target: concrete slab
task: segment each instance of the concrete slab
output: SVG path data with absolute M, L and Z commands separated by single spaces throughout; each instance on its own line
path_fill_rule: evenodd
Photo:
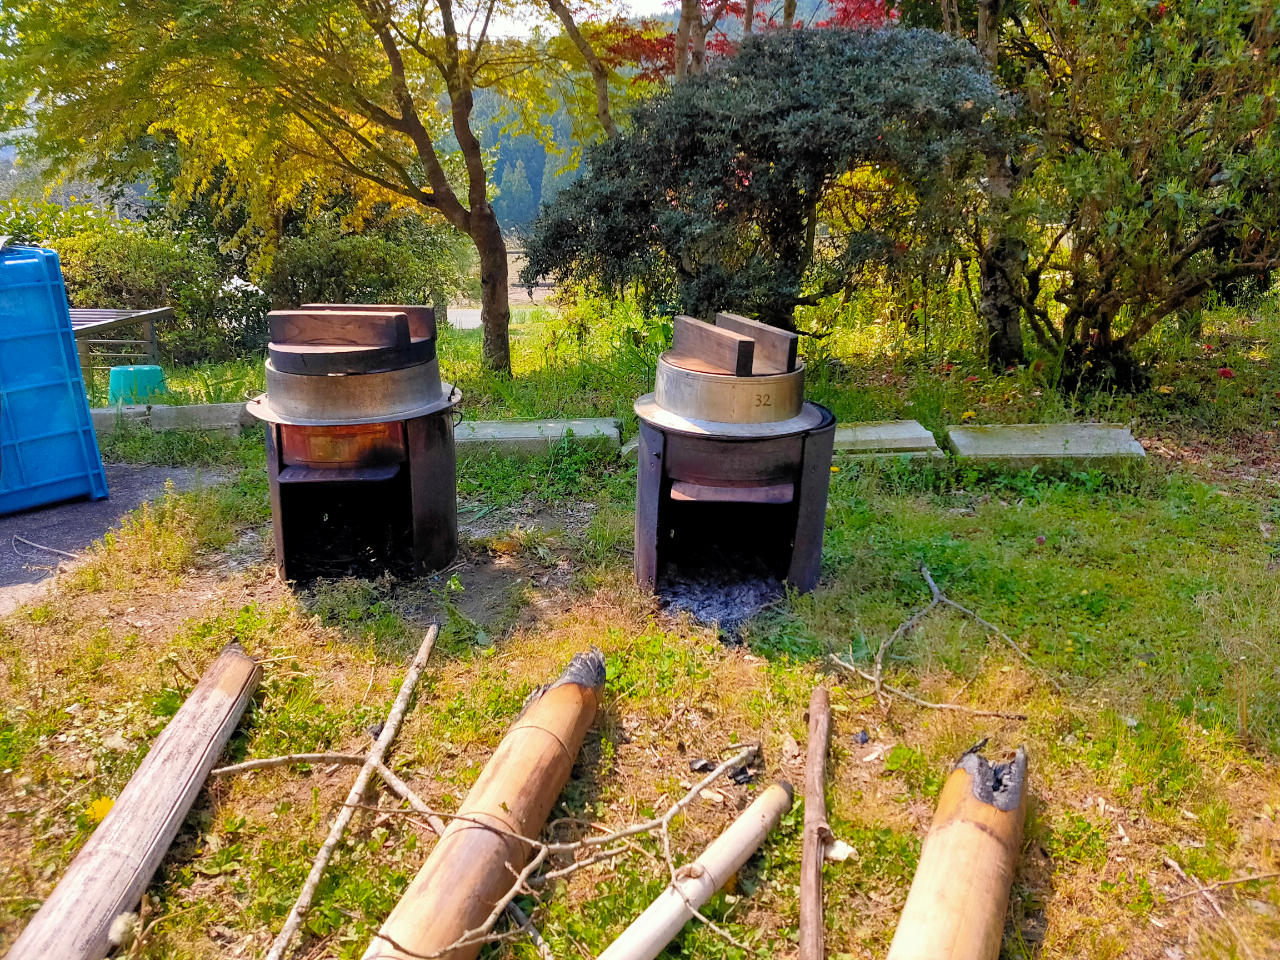
M 149 417 L 150 407 L 146 405 L 122 405 L 117 407 L 95 408 L 90 411 L 95 433 L 100 434 L 114 432 L 121 424 L 145 420 Z
M 37 595 L 36 586 L 53 574 L 59 562 L 68 558 L 59 553 L 30 546 L 15 537 L 68 553 L 79 553 L 109 530 L 117 526 L 123 516 L 147 501 L 163 495 L 166 482 L 172 481 L 176 490 L 186 490 L 223 481 L 224 477 L 220 472 L 191 469 L 108 464 L 104 468 L 108 485 L 109 498 L 97 501 L 78 500 L 51 505 L 0 517 L 0 617 Z
M 1143 459 L 1146 453 L 1126 426 L 1115 424 L 1030 424 L 947 427 L 949 445 L 957 456 L 974 462 L 1000 464 L 1015 469 L 1028 469 L 1034 466 L 1050 469 L 1077 466 L 1111 471 Z
M 203 404 L 176 406 L 168 405 L 154 405 L 151 409 L 150 419 L 152 429 L 157 432 L 172 430 L 193 430 L 222 432 L 231 435 L 238 435 L 241 427 L 254 425 L 258 422 L 247 411 L 244 403 L 224 403 L 220 404 Z
M 464 421 L 455 428 L 457 455 L 460 461 L 468 457 L 485 456 L 495 453 L 509 456 L 528 457 L 545 455 L 572 430 L 572 442 L 585 445 L 600 452 L 617 452 L 621 444 L 620 436 L 621 422 L 613 418 L 534 421 Z
M 944 453 L 938 446 L 932 433 L 914 420 L 867 422 L 837 427 L 834 442 L 834 453 L 852 459 L 944 457 Z

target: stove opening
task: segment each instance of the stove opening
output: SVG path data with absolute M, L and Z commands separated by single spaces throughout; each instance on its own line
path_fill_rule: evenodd
M 798 503 L 698 502 L 667 497 L 659 522 L 659 591 L 665 580 L 699 580 L 728 582 L 753 579 L 785 579 L 791 564 L 797 521 Z
M 385 572 L 404 579 L 413 576 L 413 515 L 408 465 L 400 465 L 390 477 L 383 479 L 362 478 L 343 481 L 313 480 L 280 483 L 280 515 L 284 526 L 285 564 L 290 579 L 303 582 L 320 578 L 357 577 L 373 579 Z

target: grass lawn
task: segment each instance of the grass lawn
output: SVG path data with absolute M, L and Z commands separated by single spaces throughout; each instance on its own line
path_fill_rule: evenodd
M 966 353 L 869 328 L 840 329 L 824 341 L 808 341 L 811 392 L 845 419 L 911 416 L 936 430 L 970 412 L 981 422 L 1096 417 L 1131 422 L 1152 455 L 1131 477 L 984 474 L 959 467 L 839 464 L 833 475 L 821 588 L 757 616 L 731 644 L 707 626 L 666 615 L 630 581 L 632 469 L 566 450 L 534 463 L 470 462 L 459 476 L 465 550 L 456 569 L 416 582 L 334 580 L 297 592 L 276 580 L 270 564 L 260 443 L 126 436 L 105 450 L 112 459 L 238 465 L 238 480 L 212 491 L 174 496 L 140 513 L 65 574 L 41 602 L 0 621 L 0 795 L 0 950 L 21 930 L 218 648 L 233 637 L 272 664 L 227 756 L 235 760 L 303 750 L 363 751 L 429 621 L 446 624 L 414 707 L 392 753 L 392 767 L 437 809 L 455 810 L 531 689 L 555 676 L 574 652 L 597 643 L 609 658 L 607 702 L 556 809 L 614 828 L 647 817 L 685 792 L 692 759 L 726 756 L 744 742 L 762 742 L 766 769 L 757 784 L 726 785 L 679 820 L 672 840 L 679 859 L 695 857 L 765 782 L 787 778 L 802 792 L 804 758 L 788 759 L 788 739 L 804 744 L 811 686 L 829 683 L 835 712 L 828 794 L 833 830 L 857 852 L 825 869 L 829 956 L 884 956 L 947 770 L 964 748 L 989 737 L 988 755 L 1027 745 L 1031 796 L 1003 957 L 1264 957 L 1280 951 L 1280 890 L 1272 881 L 1226 886 L 1216 893 L 1236 933 L 1188 892 L 1165 858 L 1204 882 L 1280 871 L 1280 779 L 1280 518 L 1275 307 L 1265 303 L 1252 312 L 1220 315 L 1201 337 L 1165 343 L 1153 393 L 1137 397 L 1064 397 L 1029 372 L 992 378 Z M 354 774 L 351 768 L 264 771 L 206 787 L 150 890 L 159 924 L 135 954 L 150 958 L 262 956 L 285 916 Z M 515 333 L 516 379 L 503 382 L 478 370 L 479 332 L 446 332 L 441 368 L 467 395 L 467 416 L 629 415 L 631 398 L 646 389 L 661 336 L 628 316 L 530 315 Z M 357 957 L 429 851 L 433 836 L 404 816 L 361 813 L 319 893 L 296 957 Z M 577 873 L 539 903 L 523 900 L 557 958 L 596 956 L 666 883 L 653 841 L 642 839 L 633 855 Z M 706 913 L 762 957 L 795 952 L 801 804 Z M 865 684 L 830 670 L 832 652 L 867 665 L 883 638 L 929 600 L 922 564 L 953 597 L 1002 629 L 1030 654 L 1034 668 L 965 617 L 937 611 L 885 658 L 889 682 L 930 701 L 1027 715 L 1021 722 L 877 701 Z M 744 951 L 691 924 L 665 956 L 743 957 Z M 536 957 L 526 942 L 487 947 L 485 957 Z

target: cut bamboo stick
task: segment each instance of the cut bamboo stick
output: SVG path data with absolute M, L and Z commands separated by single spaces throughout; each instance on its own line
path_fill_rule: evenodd
M 261 667 L 235 643 L 229 644 L 207 670 L 177 713 L 156 739 L 145 759 L 36 915 L 32 919 L 8 954 L 9 960 L 101 960 L 109 951 L 111 926 L 118 916 L 134 911 L 206 779 L 245 710 L 261 676 Z
M 496 911 L 500 913 L 517 891 L 516 876 L 525 868 L 531 848 L 517 837 L 536 838 L 571 772 L 581 744 L 596 715 L 605 679 L 604 659 L 599 650 L 575 656 L 558 682 L 534 694 L 499 746 L 427 860 L 364 954 L 365 960 L 440 955 L 451 960 L 470 960 L 477 956 L 482 945 L 479 939 L 441 954 L 470 932 L 481 929 Z
M 781 782 L 767 788 L 697 860 L 678 869 L 675 879 L 644 912 L 600 955 L 599 960 L 653 960 L 680 931 L 688 920 L 736 873 L 790 808 L 794 799 L 791 784 Z
M 1025 787 L 1026 755 L 1020 747 L 1011 762 L 992 766 L 978 751 L 981 745 L 963 754 L 944 787 L 887 960 L 998 960 L 1010 889 L 1021 845 L 1027 793 Z
M 799 960 L 824 960 L 824 924 L 822 872 L 826 845 L 832 837 L 827 820 L 825 799 L 826 759 L 829 745 L 831 718 L 829 694 L 826 688 L 819 686 L 812 691 L 809 709 L 808 749 L 805 770 L 805 800 L 800 891 Z

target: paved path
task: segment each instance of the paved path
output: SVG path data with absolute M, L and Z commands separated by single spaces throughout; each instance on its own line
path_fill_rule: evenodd
M 39 593 L 37 585 L 50 576 L 64 556 L 35 548 L 14 539 L 18 537 L 68 553 L 78 553 L 119 523 L 122 517 L 146 501 L 162 495 L 167 481 L 172 479 L 175 489 L 186 490 L 223 479 L 219 473 L 186 468 L 105 465 L 109 498 L 97 501 L 71 501 L 0 517 L 0 617 Z

